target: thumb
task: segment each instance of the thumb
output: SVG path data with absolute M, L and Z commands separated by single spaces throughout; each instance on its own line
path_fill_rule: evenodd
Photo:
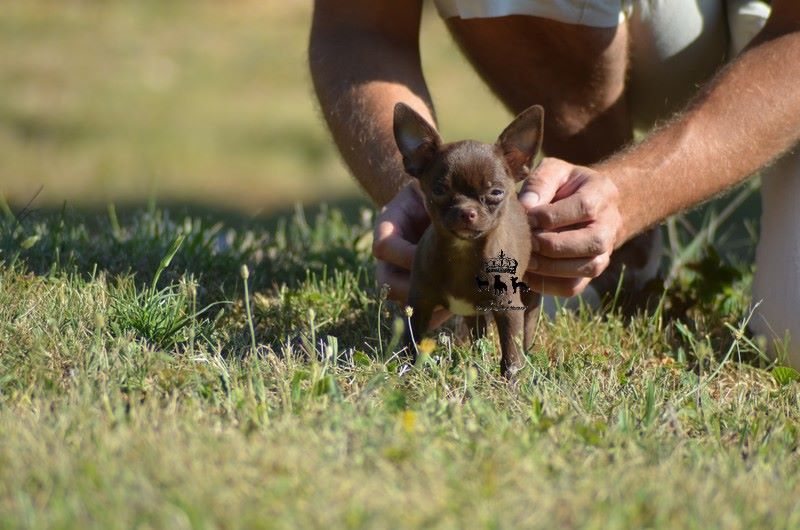
M 568 179 L 573 166 L 565 161 L 555 158 L 544 158 L 540 164 L 526 179 L 520 191 L 519 199 L 522 204 L 527 210 L 540 205 L 550 203 L 559 189 Z

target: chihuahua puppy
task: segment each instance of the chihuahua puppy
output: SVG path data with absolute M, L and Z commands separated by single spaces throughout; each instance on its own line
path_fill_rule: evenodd
M 517 199 L 516 184 L 528 175 L 531 163 L 541 147 L 544 111 L 541 106 L 533 106 L 519 114 L 501 134 L 494 146 L 470 140 L 444 144 L 435 129 L 407 105 L 398 102 L 394 109 L 394 135 L 407 173 L 419 180 L 431 223 L 419 242 L 412 269 L 408 304 L 413 310 L 406 339 L 413 355 L 413 341 L 418 341 L 428 326 L 435 306 L 442 305 L 455 314 L 462 315 L 475 338 L 485 333 L 485 317 L 491 314 L 497 326 L 502 353 L 501 374 L 511 378 L 523 365 L 522 348 L 529 348 L 532 343 L 540 297 L 519 280 L 526 271 L 531 251 L 531 234 L 525 210 Z

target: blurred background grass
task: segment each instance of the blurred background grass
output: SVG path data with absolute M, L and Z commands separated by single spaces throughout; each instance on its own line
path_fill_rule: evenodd
M 324 201 L 368 204 L 337 155 L 319 114 L 309 80 L 306 52 L 312 2 L 291 0 L 278 2 L 187 0 L 4 0 L 0 15 L 0 190 L 13 205 L 25 205 L 42 187 L 33 207 L 67 206 L 92 209 L 113 201 L 120 205 L 135 205 L 149 200 L 231 210 L 247 214 L 268 214 L 297 202 L 308 204 Z M 509 116 L 471 71 L 430 6 L 426 6 L 422 40 L 424 69 L 432 91 L 445 138 L 494 139 Z

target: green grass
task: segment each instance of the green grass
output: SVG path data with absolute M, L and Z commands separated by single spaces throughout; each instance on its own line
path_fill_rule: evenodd
M 271 212 L 294 201 L 312 202 L 358 194 L 320 120 L 309 79 L 306 54 L 310 17 L 310 2 L 219 2 L 212 0 L 109 0 L 4 0 L 0 15 L 0 190 L 12 204 L 24 205 L 43 187 L 35 205 L 60 207 L 64 200 L 75 206 L 103 206 L 108 202 L 140 204 L 153 197 L 166 201 L 228 207 L 247 212 Z M 423 33 L 425 72 L 438 105 L 443 130 L 449 138 L 473 137 L 489 141 L 496 137 L 508 118 L 458 53 L 440 20 L 426 15 Z
M 732 210 L 723 204 L 669 223 L 665 268 L 670 284 L 650 310 L 631 319 L 582 311 L 544 320 L 516 386 L 500 378 L 497 348 L 490 338 L 469 347 L 456 346 L 450 327 L 434 335 L 434 347 L 408 372 L 396 352 L 401 321 L 374 283 L 370 230 L 374 211 L 358 211 L 355 190 L 316 114 L 304 61 L 310 9 L 306 2 L 8 0 L 0 8 L 0 200 L 0 241 L 0 528 L 558 528 L 797 528 L 800 524 L 798 457 L 800 374 L 764 359 L 760 346 L 745 333 L 755 224 L 731 220 Z M 422 22 L 423 63 L 445 137 L 491 141 L 509 118 L 458 55 L 440 22 L 429 11 Z M 289 210 L 296 201 L 314 203 L 323 199 L 345 206 Z M 753 211 L 753 186 L 735 199 Z
M 385 528 L 389 527 L 792 528 L 800 524 L 798 448 L 800 391 L 793 372 L 771 371 L 742 331 L 747 315 L 748 270 L 724 264 L 713 253 L 679 277 L 656 311 L 627 320 L 614 314 L 604 318 L 586 311 L 543 321 L 534 349 L 515 387 L 499 377 L 498 351 L 490 339 L 468 347 L 455 346 L 447 330 L 435 336 L 436 346 L 414 370 L 404 374 L 392 345 L 395 334 L 393 314 L 373 284 L 368 238 L 370 219 L 346 223 L 337 210 L 324 210 L 309 220 L 301 211 L 273 228 L 221 225 L 197 219 L 171 219 L 168 212 L 153 208 L 101 222 L 67 210 L 59 215 L 7 215 L 0 231 L 0 528 Z M 248 264 L 255 352 L 243 300 L 242 264 Z M 150 327 L 132 325 L 133 314 L 150 320 Z M 713 273 L 727 269 L 723 286 Z

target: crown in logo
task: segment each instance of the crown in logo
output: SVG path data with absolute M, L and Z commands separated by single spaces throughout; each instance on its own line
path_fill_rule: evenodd
M 488 273 L 506 273 L 515 274 L 518 264 L 517 260 L 509 257 L 501 250 L 500 254 L 496 257 L 490 259 L 485 262 L 485 271 Z

